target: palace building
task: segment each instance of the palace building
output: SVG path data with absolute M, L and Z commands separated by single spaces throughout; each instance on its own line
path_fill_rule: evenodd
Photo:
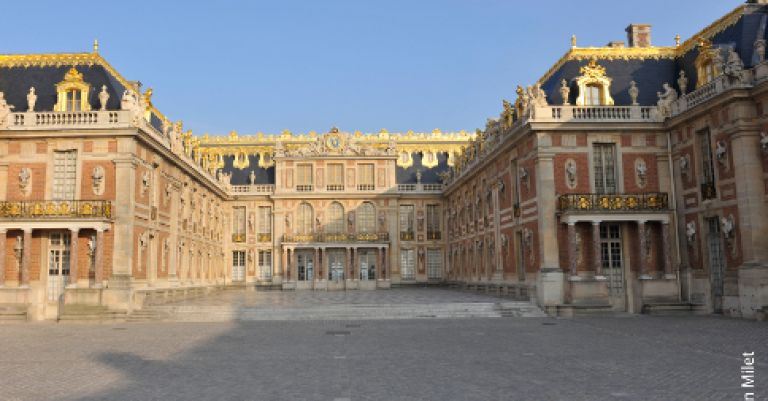
M 690 310 L 753 318 L 764 316 L 768 305 L 768 66 L 765 56 L 768 8 L 761 0 L 743 4 L 688 39 L 669 47 L 652 46 L 651 26 L 634 23 L 627 28 L 627 41 L 613 41 L 603 47 L 580 47 L 573 36 L 570 49 L 534 84 L 517 88 L 515 102 L 503 101 L 500 115 L 475 132 L 377 133 L 348 132 L 333 128 L 320 133 L 194 135 L 179 121 L 170 121 L 152 102 L 152 91 L 124 78 L 94 49 L 91 53 L 0 55 L 0 245 L 0 310 L 22 311 L 31 319 L 57 319 L 71 307 L 91 308 L 102 313 L 129 313 L 148 303 L 198 296 L 229 285 L 288 290 L 372 290 L 412 284 L 448 284 L 530 298 L 550 314 L 564 315 L 601 310 L 619 311 Z

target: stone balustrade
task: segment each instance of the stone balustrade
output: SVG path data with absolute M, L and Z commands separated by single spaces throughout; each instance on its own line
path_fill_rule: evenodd
M 398 184 L 397 189 L 398 192 L 419 193 L 442 193 L 444 186 L 443 184 Z
M 130 111 L 124 111 L 93 111 L 71 112 L 28 112 L 10 113 L 7 117 L 7 126 L 12 129 L 26 130 L 41 129 L 72 129 L 95 128 L 121 128 L 131 126 L 130 115 Z
M 565 105 L 559 106 L 536 107 L 528 121 L 533 122 L 657 122 L 662 121 L 654 111 L 657 107 L 641 106 L 578 106 Z
M 266 195 L 273 194 L 275 188 L 274 184 L 258 184 L 256 185 L 232 185 L 230 188 L 231 193 L 238 195 Z

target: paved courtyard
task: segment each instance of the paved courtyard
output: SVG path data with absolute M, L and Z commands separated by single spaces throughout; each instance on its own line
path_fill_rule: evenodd
M 567 319 L 532 318 L 291 321 L 276 322 L 178 323 L 63 324 L 41 323 L 0 325 L 0 400 L 409 400 L 741 400 L 740 371 L 742 351 L 757 353 L 757 400 L 768 400 L 768 323 L 711 317 L 624 316 Z M 252 294 L 225 293 L 208 301 L 243 300 L 261 296 L 290 305 L 303 297 L 327 297 L 328 303 L 341 297 L 370 297 L 364 292 L 316 294 L 290 293 Z M 486 296 L 459 292 L 424 293 L 420 291 L 379 294 L 401 300 L 438 296 L 451 300 Z

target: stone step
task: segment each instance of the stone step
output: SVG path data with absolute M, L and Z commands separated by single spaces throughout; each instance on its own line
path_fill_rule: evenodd
M 0 321 L 26 321 L 28 314 L 26 305 L 10 304 L 0 304 Z
M 162 320 L 181 321 L 246 321 L 269 320 L 354 320 L 391 319 L 480 318 L 521 317 L 542 317 L 546 316 L 539 308 L 529 302 L 505 302 L 503 303 L 452 303 L 430 304 L 353 304 L 310 306 L 305 308 L 238 306 L 211 306 L 177 305 L 154 306 L 132 313 L 128 320 L 133 321 Z
M 706 305 L 690 303 L 654 303 L 652 304 L 644 304 L 642 308 L 642 313 L 652 315 L 682 315 L 705 314 L 709 312 L 706 309 Z
M 59 317 L 59 321 L 109 321 L 124 320 L 127 312 L 111 310 L 105 306 L 93 305 L 70 304 L 64 306 Z

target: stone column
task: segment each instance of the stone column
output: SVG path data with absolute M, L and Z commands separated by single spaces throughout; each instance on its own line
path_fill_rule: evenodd
M 319 262 L 319 248 L 315 246 L 314 251 L 314 256 L 313 263 L 314 275 L 313 280 L 316 281 L 322 278 L 321 274 L 321 270 Z
M 669 227 L 669 222 L 662 222 L 662 227 L 663 255 L 664 271 L 666 278 L 676 277 L 672 273 L 671 250 L 671 245 Z
M 136 161 L 132 158 L 114 159 L 116 188 L 120 188 L 121 195 L 117 196 L 112 208 L 114 221 L 114 245 L 112 265 L 112 276 L 120 276 L 118 285 L 127 287 L 129 283 L 129 278 L 132 274 L 133 258 L 139 256 L 134 254 L 135 243 L 134 238 L 134 214 Z M 119 151 L 134 152 L 133 144 L 119 142 Z M 117 283 L 110 278 L 110 288 L 114 288 Z M 123 145 L 126 149 L 120 149 Z
M 97 232 L 96 236 L 94 268 L 95 272 L 95 288 L 102 288 L 104 266 L 103 262 L 104 234 L 104 230 L 101 228 L 97 228 Z
M 578 254 L 577 234 L 575 226 L 575 222 L 569 222 L 567 225 L 568 247 L 569 270 L 571 277 L 578 277 Z
M 736 240 L 741 242 L 744 265 L 758 266 L 768 264 L 768 217 L 768 204 L 765 200 L 765 186 L 762 175 L 756 172 L 762 171 L 763 158 L 768 157 L 762 152 L 760 144 L 760 134 L 756 131 L 740 131 L 732 135 L 731 143 L 734 173 L 736 184 L 736 196 L 738 200 L 738 220 L 736 224 L 737 235 Z M 744 112 L 744 119 L 751 124 L 755 108 L 751 101 L 734 109 L 737 119 Z
M 6 256 L 6 249 L 7 233 L 5 229 L 0 229 L 0 289 L 4 286 L 5 282 Z
M 381 266 L 381 278 L 385 280 L 387 279 L 387 272 L 388 274 L 387 264 L 389 260 L 388 255 L 390 248 L 388 247 L 383 247 L 381 256 L 382 257 Z
M 346 279 L 351 279 L 353 278 L 351 261 L 351 247 L 346 247 L 346 268 L 347 272 L 345 275 L 347 276 Z
M 28 287 L 30 278 L 30 264 L 32 256 L 31 252 L 32 232 L 32 228 L 24 228 L 23 247 L 22 257 L 21 274 L 21 287 Z
M 283 246 L 281 253 L 281 257 L 279 265 L 280 267 L 276 269 L 275 276 L 277 277 L 282 276 L 280 269 L 282 269 L 282 271 L 287 271 L 288 250 L 284 247 Z
M 650 277 L 647 272 L 647 263 L 645 251 L 647 242 L 646 234 L 645 230 L 646 226 L 646 222 L 641 220 L 637 222 L 639 242 L 639 261 L 638 259 L 640 278 L 645 279 L 651 278 Z
M 295 281 L 299 281 L 298 268 L 298 254 L 295 248 L 291 249 L 291 276 Z M 305 280 L 306 278 L 306 264 L 305 266 Z
M 601 244 L 600 237 L 600 222 L 592 222 L 592 235 L 593 257 L 593 269 L 597 278 L 603 278 L 602 265 Z

